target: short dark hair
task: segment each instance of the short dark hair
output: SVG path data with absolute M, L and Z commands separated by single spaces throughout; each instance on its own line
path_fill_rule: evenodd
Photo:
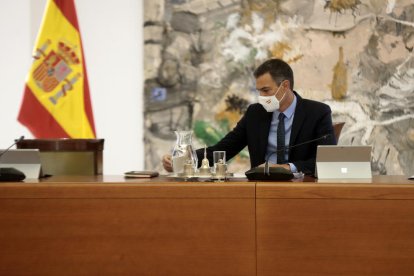
M 274 81 L 275 81 L 277 85 L 280 85 L 284 80 L 288 80 L 290 83 L 290 89 L 293 90 L 294 84 L 294 79 L 293 72 L 291 68 L 287 63 L 280 59 L 271 59 L 266 61 L 258 67 L 256 69 L 254 72 L 255 79 L 267 73 L 269 73 Z

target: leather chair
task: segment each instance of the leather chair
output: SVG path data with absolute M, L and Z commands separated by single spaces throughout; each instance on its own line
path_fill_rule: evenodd
M 346 122 L 336 122 L 338 123 L 333 123 L 334 133 L 337 143 L 339 142 L 339 138 L 343 127 L 345 123 Z

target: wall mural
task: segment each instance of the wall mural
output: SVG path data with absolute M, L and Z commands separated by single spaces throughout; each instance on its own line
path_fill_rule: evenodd
M 414 0 L 245 0 L 145 0 L 144 26 L 145 48 L 145 150 L 146 169 L 161 169 L 160 156 L 171 151 L 175 142 L 174 130 L 192 129 L 194 133 L 194 144 L 196 148 L 215 143 L 234 126 L 249 104 L 256 101 L 255 84 L 252 74 L 257 65 L 272 57 L 282 58 L 291 65 L 295 74 L 295 90 L 303 97 L 328 103 L 333 111 L 333 120 L 346 122 L 338 144 L 345 145 L 373 145 L 373 174 L 414 174 Z M 248 151 L 244 151 L 230 163 L 230 171 L 243 171 L 249 168 Z

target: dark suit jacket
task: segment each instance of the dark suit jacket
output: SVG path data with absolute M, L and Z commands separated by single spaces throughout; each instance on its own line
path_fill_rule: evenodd
M 288 162 L 294 164 L 298 170 L 308 174 L 314 174 L 317 145 L 325 144 L 330 145 L 336 144 L 332 123 L 331 110 L 328 105 L 318 102 L 302 98 L 295 92 L 297 99 L 297 104 L 294 116 L 289 145 L 292 146 L 312 140 L 328 134 L 331 134 L 326 138 L 289 149 L 289 155 Z M 273 113 L 267 112 L 260 104 L 256 103 L 249 106 L 246 112 L 234 129 L 227 134 L 224 138 L 215 145 L 207 148 L 207 157 L 212 165 L 213 151 L 226 151 L 226 159 L 229 160 L 239 153 L 247 145 L 250 156 L 250 162 L 252 168 L 264 163 L 266 160 L 266 152 L 271 122 Z M 204 153 L 204 149 L 198 149 L 197 154 L 200 166 Z

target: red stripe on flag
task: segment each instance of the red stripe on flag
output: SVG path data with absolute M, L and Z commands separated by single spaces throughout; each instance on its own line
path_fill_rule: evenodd
M 83 71 L 84 75 L 82 76 L 84 81 L 83 80 L 84 86 L 84 100 L 85 112 L 95 137 L 96 137 L 96 133 L 93 114 L 92 106 L 90 98 L 90 94 L 86 67 L 86 63 L 80 31 L 78 23 L 75 5 L 73 0 L 54 0 L 56 6 L 60 9 L 62 13 L 78 32 L 80 40 L 80 45 L 82 53 L 83 61 Z
M 70 138 L 69 136 L 51 115 L 43 106 L 34 95 L 28 86 L 26 84 L 25 88 L 23 100 L 19 115 L 17 120 L 28 128 L 36 138 Z
M 83 78 L 84 82 L 84 100 L 85 112 L 95 137 L 97 137 L 96 134 L 95 126 L 94 121 L 92 106 L 90 97 L 88 80 L 86 68 L 86 64 L 85 57 L 83 60 L 83 70 L 84 74 Z M 84 57 L 83 53 L 83 46 L 82 48 L 82 53 L 83 57 Z
M 75 5 L 73 0 L 54 0 L 54 1 L 56 5 L 61 11 L 62 13 L 67 19 L 74 27 L 79 33 L 79 28 L 78 23 L 77 16 L 75 8 Z

